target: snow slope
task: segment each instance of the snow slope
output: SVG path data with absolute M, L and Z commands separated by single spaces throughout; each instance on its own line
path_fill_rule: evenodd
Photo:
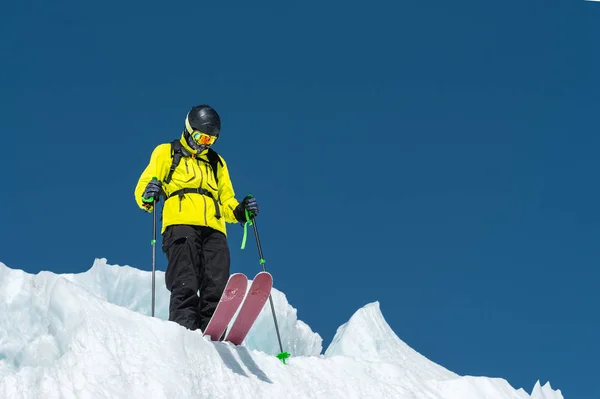
M 564 399 L 560 391 L 536 383 L 531 396 L 522 389 L 515 390 L 503 379 L 457 375 L 425 358 L 399 339 L 386 322 L 377 302 L 368 304 L 356 312 L 347 323 L 340 327 L 332 343 L 322 355 L 322 338 L 296 317 L 296 310 L 288 303 L 284 294 L 274 289 L 273 297 L 284 347 L 292 356 L 285 365 L 272 355 L 279 353 L 270 307 L 266 306 L 243 345 L 238 347 L 225 343 L 212 343 L 196 332 L 189 331 L 168 320 L 168 293 L 164 287 L 164 273 L 157 272 L 156 318 L 150 317 L 151 295 L 151 274 L 134 268 L 108 265 L 105 259 L 97 259 L 91 269 L 84 273 L 59 275 L 48 272 L 32 275 L 0 265 L 0 398 L 154 398 L 345 398 L 448 399 Z

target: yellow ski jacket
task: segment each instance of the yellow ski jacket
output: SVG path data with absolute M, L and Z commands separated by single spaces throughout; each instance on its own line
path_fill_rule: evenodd
M 180 141 L 185 150 L 193 156 L 182 156 L 179 164 L 173 174 L 170 182 L 166 185 L 165 180 L 171 167 L 172 162 L 171 143 L 160 144 L 152 152 L 149 163 L 141 175 L 134 191 L 135 199 L 141 209 L 152 212 L 152 207 L 146 208 L 142 200 L 143 193 L 148 183 L 155 177 L 161 181 L 163 191 L 167 198 L 164 203 L 161 234 L 169 225 L 182 224 L 208 226 L 220 231 L 227 235 L 226 228 L 226 223 L 238 223 L 233 211 L 238 204 L 226 164 L 223 158 L 219 156 L 222 164 L 218 166 L 218 185 L 206 155 L 208 149 L 196 155 L 182 137 Z M 180 192 L 183 189 L 201 189 L 205 194 Z

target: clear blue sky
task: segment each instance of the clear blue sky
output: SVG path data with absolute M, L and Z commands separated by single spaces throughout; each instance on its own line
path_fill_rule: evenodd
M 338 327 L 364 304 L 378 299 L 388 322 L 403 340 L 426 356 L 460 374 L 500 377 L 530 392 L 536 380 L 549 381 L 569 399 L 600 397 L 597 373 L 600 292 L 599 214 L 600 4 L 573 0 L 488 2 L 484 1 L 258 2 L 80 2 L 3 1 L 0 7 L 0 165 L 3 174 L 0 201 L 0 261 L 25 271 L 84 272 L 98 256 L 113 263 L 151 270 L 151 218 L 136 207 L 132 193 L 155 145 L 179 137 L 186 111 L 194 104 L 210 103 L 223 117 L 222 136 L 215 148 L 226 158 L 239 199 L 251 191 L 260 202 L 259 227 L 268 270 L 303 319 L 329 343 Z M 252 275 L 260 269 L 253 241 L 241 252 L 241 227 L 229 225 L 233 270 Z M 158 268 L 166 268 L 165 255 L 158 251 Z

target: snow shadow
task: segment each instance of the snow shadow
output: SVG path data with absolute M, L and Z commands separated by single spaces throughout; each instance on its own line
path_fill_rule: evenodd
M 255 376 L 261 381 L 272 384 L 273 382 L 260 368 L 253 359 L 246 347 L 241 346 L 234 349 L 241 362 L 251 374 Z M 221 343 L 215 343 L 214 347 L 226 366 L 235 373 L 246 377 L 251 378 L 236 358 L 230 347 Z
M 236 350 L 240 359 L 244 364 L 249 371 L 262 381 L 269 383 L 274 383 L 268 377 L 260 368 L 255 362 L 251 355 L 246 347 L 240 345 Z

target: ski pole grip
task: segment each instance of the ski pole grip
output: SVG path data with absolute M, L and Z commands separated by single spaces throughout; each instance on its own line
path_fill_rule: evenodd
M 254 213 L 250 211 L 246 210 L 246 219 L 248 222 L 255 217 Z M 253 193 L 252 195 L 251 193 L 246 196 L 253 199 Z
M 155 176 L 153 176 L 152 179 L 154 181 L 158 181 L 159 179 Z M 153 202 L 156 203 L 157 201 L 155 197 L 152 197 Z

